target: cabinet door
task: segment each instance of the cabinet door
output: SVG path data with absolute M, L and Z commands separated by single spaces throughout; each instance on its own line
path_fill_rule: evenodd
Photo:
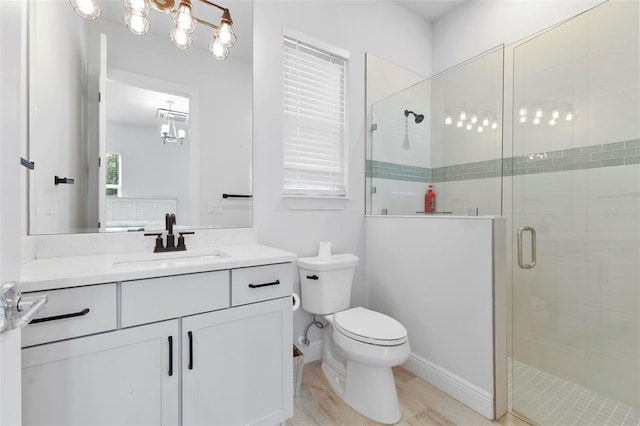
M 160 323 L 22 349 L 22 379 L 23 425 L 176 425 L 179 421 L 179 343 L 179 327 L 177 319 Z
M 274 300 L 183 318 L 183 415 L 184 425 L 238 425 L 259 424 L 272 425 L 285 420 L 293 415 L 292 375 L 292 307 L 290 298 L 281 298 Z

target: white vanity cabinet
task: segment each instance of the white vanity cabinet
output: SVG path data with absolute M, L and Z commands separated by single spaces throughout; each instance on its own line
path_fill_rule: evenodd
M 290 327 L 292 311 L 290 298 L 282 298 L 269 301 L 247 305 L 236 308 L 184 318 L 182 326 L 183 350 L 183 415 L 184 425 L 240 425 L 255 424 L 274 425 L 287 418 L 288 401 L 292 401 L 292 372 Z
M 113 304 L 112 309 L 102 308 L 100 312 L 114 312 L 116 327 L 101 329 L 88 325 L 99 317 L 88 315 L 51 321 L 47 325 L 52 337 L 68 339 L 46 343 L 36 327 L 24 333 L 36 333 L 38 338 L 28 337 L 26 342 L 36 342 L 36 346 L 23 347 L 23 425 L 273 425 L 283 422 L 293 414 L 292 363 L 291 337 L 292 329 L 292 262 L 152 278 L 89 286 L 108 295 L 103 305 Z M 79 287 L 45 292 L 56 297 L 56 291 L 64 291 L 71 300 Z M 74 330 L 91 330 L 89 335 L 67 334 L 72 324 Z M 78 303 L 66 301 L 73 307 Z M 84 328 L 77 324 L 86 321 Z
M 177 319 L 159 323 L 126 329 L 27 348 L 22 351 L 22 377 L 23 425 L 58 425 L 62 426 L 81 425 L 175 425 L 179 423 L 179 398 L 178 347 L 179 325 Z

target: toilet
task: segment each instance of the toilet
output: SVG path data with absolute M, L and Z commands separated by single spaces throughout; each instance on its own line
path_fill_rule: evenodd
M 406 328 L 398 321 L 386 315 L 360 307 L 349 308 L 353 275 L 358 264 L 358 258 L 351 254 L 338 254 L 324 257 L 301 258 L 297 260 L 301 282 L 301 305 L 304 310 L 315 315 L 322 315 L 327 324 L 323 332 L 322 370 L 331 387 L 345 402 L 365 416 L 380 423 L 391 424 L 396 423 L 402 418 L 394 379 L 391 367 L 399 365 L 408 360 L 410 349 Z

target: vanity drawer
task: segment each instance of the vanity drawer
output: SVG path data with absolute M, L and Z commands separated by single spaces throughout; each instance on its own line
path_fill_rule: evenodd
M 121 326 L 125 327 L 205 312 L 229 307 L 230 294 L 229 283 L 229 270 L 218 271 L 130 281 L 123 282 L 121 291 L 122 317 Z
M 22 343 L 23 347 L 96 333 L 115 329 L 117 325 L 117 298 L 116 283 L 106 284 L 30 293 L 23 293 L 27 295 L 47 294 L 48 298 L 48 305 L 35 317 L 34 321 L 22 329 Z
M 278 264 L 263 266 L 234 269 L 232 271 L 232 305 L 234 306 L 252 303 L 281 297 L 290 296 L 292 293 L 292 283 L 293 263 Z

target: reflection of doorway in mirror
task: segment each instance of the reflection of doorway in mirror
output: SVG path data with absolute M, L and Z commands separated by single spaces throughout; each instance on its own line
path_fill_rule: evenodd
M 160 81 L 138 76 L 134 79 L 128 73 L 110 72 L 106 85 L 107 98 L 106 109 L 106 153 L 118 153 L 117 194 L 113 183 L 108 182 L 114 178 L 115 167 L 109 168 L 109 154 L 107 154 L 107 166 L 103 172 L 107 174 L 104 192 L 106 196 L 104 205 L 99 207 L 105 216 L 104 231 L 132 230 L 137 231 L 163 229 L 165 213 L 176 213 L 180 225 L 190 225 L 190 172 L 192 168 L 190 162 L 192 141 L 190 137 L 190 98 L 172 91 L 168 82 L 162 90 Z M 115 203 L 114 197 L 120 198 Z

